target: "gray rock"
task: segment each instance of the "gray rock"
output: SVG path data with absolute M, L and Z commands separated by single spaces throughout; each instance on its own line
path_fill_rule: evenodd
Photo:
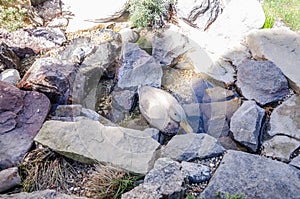
M 296 156 L 298 157 L 293 158 L 289 164 L 298 168 L 299 170 L 300 168 L 300 155 Z
M 118 87 L 123 89 L 126 88 L 136 88 L 140 85 L 147 85 L 157 87 L 161 87 L 161 79 L 163 74 L 161 66 L 157 63 L 153 57 L 143 50 L 140 49 L 136 44 L 130 43 L 125 43 L 123 51 L 123 63 L 118 72 Z
M 3 81 L 15 86 L 20 79 L 20 75 L 18 71 L 15 69 L 7 69 L 3 71 L 0 75 L 0 81 Z
M 300 71 L 298 67 L 300 63 L 300 35 L 286 28 L 276 28 L 274 29 L 266 29 L 254 31 L 247 36 L 246 41 L 252 53 L 254 58 L 259 59 L 267 59 L 273 62 L 276 66 L 280 68 L 283 73 L 288 79 L 291 87 L 298 93 L 300 93 Z
M 41 92 L 48 96 L 52 103 L 63 104 L 67 104 L 68 98 L 72 95 L 73 85 L 77 74 L 77 70 L 75 66 L 70 62 L 64 61 L 54 58 L 49 57 L 37 59 L 22 79 L 17 86 L 20 88 L 27 90 L 33 90 Z
M 203 116 L 200 110 L 200 105 L 197 103 L 193 103 L 191 104 L 185 104 L 182 106 L 186 114 L 187 119 L 193 130 L 193 132 L 198 133 L 203 133 L 205 132 L 204 129 L 203 119 L 202 118 Z
M 119 33 L 120 33 L 122 39 L 122 43 L 128 43 L 126 42 L 136 43 L 138 41 L 139 37 L 139 33 L 133 30 L 133 29 L 128 28 L 124 28 L 122 29 L 121 29 Z
M 70 158 L 83 162 L 90 163 L 94 161 L 98 161 L 104 163 L 109 163 L 135 173 L 146 174 L 153 166 L 154 162 L 158 155 L 159 143 L 152 139 L 151 135 L 145 132 L 119 127 L 104 126 L 97 121 L 87 120 L 80 120 L 82 121 L 74 122 L 46 121 L 34 140 Z
M 30 0 L 32 5 L 35 6 L 36 6 L 43 3 L 44 2 L 48 0 Z
M 249 100 L 254 99 L 258 103 L 262 105 L 281 100 L 287 95 L 289 94 L 289 89 L 287 80 L 279 68 L 273 63 L 269 61 L 259 61 L 247 60 L 240 64 L 237 68 L 238 72 L 237 73 L 237 85 L 241 91 L 243 96 Z
M 88 199 L 84 197 L 80 197 L 69 195 L 63 194 L 58 192 L 54 190 L 47 189 L 47 190 L 31 192 L 31 193 L 24 192 L 6 195 L 7 194 L 0 195 L 0 198 L 3 199 L 35 199 L 39 198 L 52 199 Z
M 162 66 L 168 66 L 176 64 L 178 57 L 182 55 L 188 51 L 192 47 L 188 44 L 191 42 L 184 34 L 179 33 L 177 27 L 171 26 L 171 28 L 164 30 L 159 33 L 156 34 L 152 42 L 152 54 L 156 61 Z
M 162 150 L 162 157 L 165 157 L 173 159 L 179 161 L 187 161 L 192 160 L 196 158 L 201 159 L 217 156 L 222 154 L 225 150 L 217 141 L 216 139 L 208 135 L 203 133 L 201 134 L 196 134 L 191 133 L 187 134 L 179 135 L 174 136 L 166 146 Z
M 20 184 L 21 183 L 21 179 L 18 173 L 18 167 L 14 167 L 4 170 L 0 171 L 0 193 L 1 193 L 14 187 Z
M 290 157 L 295 150 L 300 147 L 300 141 L 297 140 L 283 135 L 276 135 L 271 139 L 263 143 L 263 149 L 261 153 L 263 155 L 279 159 L 280 160 L 285 162 L 289 162 L 290 161 Z
M 51 20 L 55 20 L 59 16 L 61 15 L 68 21 L 66 14 L 67 13 L 62 13 L 63 11 L 62 9 L 63 5 L 61 2 L 61 0 L 47 0 L 42 3 L 44 4 L 39 4 L 39 5 L 35 7 L 35 9 L 39 16 L 41 16 L 44 21 L 45 24 L 49 23 Z M 36 0 L 39 1 L 44 1 L 42 0 Z
M 59 105 L 56 109 L 54 113 L 55 116 L 62 117 L 75 117 L 80 116 L 82 110 L 82 106 L 79 104 L 74 104 L 72 105 Z
M 205 190 L 201 193 L 201 197 L 215 199 L 220 198 L 215 194 L 218 192 L 223 193 L 228 192 L 230 195 L 242 193 L 248 198 L 255 198 L 259 199 L 272 198 L 276 199 L 287 198 L 295 199 L 300 197 L 300 182 L 299 178 L 300 172 L 299 170 L 287 164 L 259 156 L 242 152 L 229 150 L 225 155 L 221 163 Z
M 67 26 L 68 24 L 68 19 L 64 18 L 55 18 L 47 24 L 47 27 L 52 28 L 63 28 Z
M 222 87 L 217 86 L 212 88 L 208 88 L 205 90 L 205 94 L 203 98 L 203 102 L 205 103 L 216 102 L 224 101 L 232 99 L 235 95 L 233 91 L 222 88 Z
M 184 182 L 184 178 L 180 170 L 182 166 L 177 162 L 167 158 L 161 158 L 156 161 L 153 169 L 145 176 L 144 183 L 135 188 L 129 192 L 122 195 L 122 199 L 129 198 L 161 198 L 165 197 L 170 198 L 183 198 L 184 192 L 182 186 Z
M 20 60 L 18 56 L 11 50 L 9 46 L 4 43 L 6 41 L 2 41 L 0 40 L 1 43 L 0 48 L 0 61 L 1 59 L 0 66 L 0 73 L 4 71 L 6 69 L 19 69 L 20 67 Z
M 96 112 L 92 110 L 84 108 L 82 108 L 81 111 L 80 115 L 83 116 L 92 120 L 99 121 L 101 120 L 101 116 Z M 103 124 L 102 121 L 101 123 Z
M 222 12 L 224 5 L 223 5 L 221 0 L 211 0 L 213 1 L 205 0 L 189 0 L 187 1 L 179 0 L 176 5 L 176 8 L 179 19 L 183 20 L 186 23 L 203 31 L 207 29 L 216 19 Z
M 112 95 L 112 106 L 121 111 L 122 112 L 129 112 L 131 109 L 134 103 L 134 99 L 135 93 L 134 91 L 126 90 L 123 90 L 119 91 L 113 91 L 111 95 Z
M 230 129 L 233 133 L 234 139 L 240 143 L 245 146 L 253 152 L 257 151 L 262 133 L 263 119 L 265 115 L 265 110 L 256 105 L 257 104 L 253 101 L 245 101 L 242 105 L 234 114 L 231 119 L 230 125 Z
M 41 93 L 36 92 L 22 91 L 11 85 L 7 83 L 0 81 L 0 147 L 0 169 L 5 169 L 20 163 L 24 156 L 30 149 L 33 143 L 33 137 L 37 134 L 43 123 L 49 111 L 50 107 L 50 102 L 48 98 Z
M 270 122 L 270 129 L 267 133 L 272 136 L 276 135 L 281 134 L 289 136 L 293 138 L 300 139 L 300 96 L 296 95 L 295 95 L 290 98 L 274 109 L 274 110 L 271 115 Z
M 182 165 L 181 171 L 184 177 L 187 178 L 188 182 L 191 183 L 200 183 L 209 180 L 211 176 L 210 173 L 210 168 L 204 165 L 199 164 L 197 163 L 187 162 L 183 161 L 182 163 L 181 161 L 181 167 Z
M 55 45 L 59 45 L 59 46 L 63 44 L 63 43 L 67 41 L 67 39 L 63 31 L 59 28 L 54 28 L 36 27 L 38 28 L 26 29 L 26 32 L 30 33 L 29 34 L 29 35 L 37 38 L 41 37 L 45 39 L 46 41 L 54 43 Z

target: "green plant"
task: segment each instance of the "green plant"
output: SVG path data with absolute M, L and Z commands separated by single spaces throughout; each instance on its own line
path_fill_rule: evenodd
M 24 19 L 26 11 L 26 10 L 21 8 L 16 5 L 14 5 L 12 0 L 1 0 L 0 3 L 0 27 L 4 28 L 10 31 L 13 31 L 24 26 Z
M 164 5 L 166 5 L 165 4 L 164 0 L 132 0 L 129 6 L 130 20 L 134 26 L 139 27 L 158 27 L 162 26 L 163 21 L 162 20 L 163 14 L 167 11 Z
M 223 193 L 219 191 L 219 192 L 216 193 L 217 198 L 220 199 L 246 199 L 246 196 L 244 194 L 240 193 L 233 194 L 231 195 L 227 192 Z
M 190 194 L 186 194 L 188 195 L 184 198 L 187 199 L 196 199 L 196 197 Z

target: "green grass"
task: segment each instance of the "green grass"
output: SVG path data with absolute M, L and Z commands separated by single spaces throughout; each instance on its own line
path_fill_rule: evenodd
M 293 30 L 299 33 L 300 29 L 300 0 L 264 0 L 263 7 L 266 16 L 266 20 L 264 26 L 264 28 L 270 28 L 273 26 L 274 22 L 276 19 L 280 19 L 289 27 Z

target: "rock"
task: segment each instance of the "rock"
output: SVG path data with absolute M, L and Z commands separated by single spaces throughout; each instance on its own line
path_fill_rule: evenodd
M 31 5 L 36 6 L 45 2 L 46 1 L 48 0 L 29 0 L 31 1 Z
M 152 126 L 158 129 L 168 136 L 172 136 L 178 133 L 180 126 L 188 133 L 192 133 L 194 129 L 192 129 L 187 121 L 186 116 L 184 110 L 174 97 L 169 93 L 163 90 L 156 88 L 148 86 L 143 86 L 138 88 L 139 104 L 139 108 L 141 113 L 149 123 Z
M 234 114 L 231 119 L 230 125 L 230 129 L 233 134 L 235 140 L 246 147 L 253 152 L 256 152 L 258 148 L 260 143 L 260 139 L 263 132 L 263 119 L 265 115 L 265 110 L 256 105 L 257 104 L 253 101 L 245 101 L 242 105 Z
M 228 135 L 229 131 L 229 123 L 231 118 L 234 113 L 239 107 L 241 103 L 240 99 L 236 97 L 236 98 L 226 101 L 221 102 L 203 103 L 199 104 L 201 113 L 203 118 L 204 128 L 205 132 L 214 137 L 217 138 L 224 135 Z
M 20 60 L 18 56 L 10 49 L 11 48 L 2 41 L 1 40 L 0 50 L 0 73 L 4 71 L 6 69 L 19 69 L 20 67 Z M 0 41 L 1 39 L 1 37 L 0 36 Z M 1 32 L 0 34 L 1 35 Z
M 171 198 L 183 198 L 184 192 L 182 186 L 184 182 L 184 178 L 180 170 L 181 166 L 180 163 L 167 158 L 161 158 L 156 161 L 153 169 L 145 176 L 144 183 L 135 188 L 129 192 L 122 195 L 122 199 L 129 198 L 164 198 L 162 197 Z
M 15 69 L 7 69 L 3 71 L 0 75 L 0 81 L 3 81 L 15 86 L 20 79 L 20 75 L 18 71 Z
M 68 24 L 68 20 L 65 18 L 55 18 L 47 24 L 47 27 L 52 28 L 62 28 L 67 26 Z
M 222 12 L 224 5 L 223 5 L 221 0 L 211 0 L 213 1 L 205 0 L 189 0 L 187 1 L 179 0 L 176 5 L 177 14 L 179 18 L 180 19 L 187 24 L 197 28 L 202 31 L 206 30 L 217 18 Z
M 205 99 L 203 99 L 206 94 L 206 90 L 210 88 L 212 88 L 215 86 L 212 83 L 204 79 L 200 78 L 195 78 L 191 80 L 191 87 L 193 88 L 193 92 L 194 94 L 197 98 L 197 102 L 199 103 L 203 103 Z
M 90 119 L 92 120 L 99 121 L 101 120 L 101 116 L 96 112 L 92 110 L 84 108 L 82 108 L 81 111 L 80 115 Z M 102 124 L 104 123 L 102 122 L 101 122 Z
M 124 44 L 129 42 L 134 43 L 136 43 L 138 40 L 140 36 L 139 37 L 139 33 L 134 30 L 133 30 L 129 28 L 124 28 L 122 29 L 121 29 L 119 33 L 120 33 L 122 39 L 122 43 Z
M 134 103 L 135 97 L 135 92 L 133 91 L 128 90 L 125 90 L 121 91 L 113 91 L 112 94 L 112 106 L 119 110 L 119 111 L 124 112 L 128 112 L 131 110 Z
M 270 131 L 269 129 L 268 133 L 270 136 L 279 135 L 279 134 L 288 136 L 296 139 L 300 139 L 300 96 L 298 95 L 294 95 L 277 107 L 274 110 L 271 115 L 270 120 Z
M 202 133 L 206 132 L 204 130 L 203 116 L 200 109 L 200 105 L 197 103 L 194 103 L 190 104 L 185 104 L 182 106 L 186 114 L 187 119 L 192 128 L 194 133 Z
M 123 58 L 123 63 L 119 69 L 118 74 L 118 87 L 123 89 L 128 88 L 136 88 L 140 85 L 145 85 L 157 87 L 161 87 L 161 80 L 163 73 L 160 65 L 156 63 L 155 59 L 146 52 L 140 49 L 136 44 L 130 43 L 126 43 L 124 46 L 122 58 Z
M 283 198 L 289 198 L 294 199 L 298 198 L 300 192 L 299 188 L 300 184 L 299 177 L 300 171 L 287 164 L 266 158 L 260 156 L 237 151 L 229 150 L 224 156 L 222 161 L 208 185 L 201 194 L 201 197 L 215 199 L 220 198 L 215 194 L 219 192 L 223 195 L 226 191 L 230 194 L 243 194 L 247 198 L 256 198 L 260 199 L 267 198 L 274 198 L 278 199 Z
M 68 20 L 65 12 L 64 14 L 62 10 L 63 5 L 61 2 L 61 0 L 50 0 L 52 1 L 47 0 L 42 3 L 44 4 L 39 4 L 39 5 L 35 7 L 35 9 L 39 16 L 41 16 L 44 21 L 45 24 L 49 23 L 52 20 L 54 20 L 62 15 L 67 21 L 68 24 Z M 42 1 L 44 0 L 41 0 Z
M 263 155 L 276 158 L 280 160 L 285 162 L 289 162 L 290 161 L 290 157 L 295 150 L 300 147 L 300 141 L 297 140 L 283 135 L 276 135 L 271 139 L 263 143 L 263 149 L 261 153 Z
M 110 163 L 123 169 L 136 173 L 145 174 L 152 168 L 157 155 L 160 144 L 153 140 L 150 135 L 145 132 L 119 127 L 114 127 L 104 126 L 97 121 L 87 120 L 82 120 L 77 122 L 71 122 L 49 121 L 45 122 L 39 133 L 35 138 L 35 141 L 40 143 L 63 155 L 81 162 L 90 163 L 94 161 L 105 163 Z
M 298 168 L 299 170 L 300 168 L 300 156 L 298 155 L 297 157 L 293 158 L 289 164 Z
M 285 77 L 282 73 L 280 69 L 273 63 L 269 61 L 259 61 L 247 60 L 239 65 L 237 68 L 238 72 L 237 73 L 237 85 L 241 91 L 243 96 L 249 100 L 254 99 L 258 104 L 265 105 L 269 103 L 278 101 L 282 99 L 289 94 L 288 82 Z
M 25 192 L 18 193 L 6 195 L 6 194 L 0 196 L 1 199 L 34 199 L 39 198 L 56 199 L 86 199 L 88 198 L 68 195 L 60 193 L 54 190 L 46 189 L 48 190 L 37 191 L 29 193 Z
M 35 61 L 34 63 L 22 79 L 17 86 L 22 89 L 39 91 L 43 93 L 48 96 L 52 103 L 61 104 L 66 104 L 68 100 L 72 93 L 73 88 L 73 84 L 75 80 L 78 69 L 71 63 L 66 61 L 62 61 L 55 58 L 47 57 L 45 58 L 41 58 Z
M 55 109 L 54 115 L 60 117 L 76 117 L 81 115 L 82 107 L 80 104 L 73 104 L 71 105 L 61 105 L 57 106 L 56 111 Z
M 102 23 L 110 21 L 118 18 L 122 16 L 126 9 L 127 8 L 128 0 L 121 0 L 112 4 L 107 4 L 100 6 L 95 6 L 93 0 L 88 0 L 84 2 L 77 2 L 75 3 L 71 0 L 62 0 L 63 7 L 62 10 L 71 14 L 70 17 L 68 27 L 66 31 L 69 32 L 75 32 L 79 30 L 87 29 L 97 25 L 97 23 Z
M 31 147 L 33 143 L 33 137 L 37 134 L 43 123 L 49 111 L 50 107 L 50 103 L 48 98 L 44 95 L 40 93 L 36 92 L 28 92 L 22 91 L 11 85 L 0 81 L 0 147 L 0 168 L 3 169 L 13 166 L 20 162 Z
M 196 158 L 201 159 L 217 156 L 222 154 L 225 150 L 217 141 L 216 139 L 208 135 L 203 133 L 199 134 L 195 134 L 191 133 L 189 134 L 177 135 L 173 137 L 170 141 L 162 151 L 162 157 L 165 157 L 173 159 L 179 161 L 187 161 L 192 160 Z
M 181 56 L 185 53 L 190 49 L 191 49 L 190 43 L 191 41 L 184 35 L 180 33 L 177 27 L 173 26 L 170 28 L 162 31 L 156 34 L 153 39 L 152 44 L 152 54 L 156 61 L 162 66 L 168 66 L 176 64 L 178 60 L 179 56 Z
M 184 177 L 187 178 L 187 179 L 190 184 L 193 183 L 200 183 L 209 180 L 211 176 L 210 175 L 210 168 L 204 165 L 203 165 L 196 163 L 182 161 L 181 164 L 182 168 L 181 171 Z
M 13 167 L 8 169 L 0 171 L 0 193 L 1 193 L 14 187 L 20 184 L 21 183 L 21 179 L 18 173 L 18 169 L 17 167 Z
M 19 58 L 23 58 L 27 55 L 31 56 L 39 53 L 49 51 L 47 50 L 58 48 L 62 43 L 66 41 L 66 39 L 62 31 L 58 29 L 46 28 L 39 28 L 37 29 L 29 29 L 23 30 L 21 29 L 13 32 L 9 32 L 3 29 L 0 30 L 0 43 L 5 42 L 16 54 Z
M 229 100 L 233 98 L 234 98 L 235 95 L 233 91 L 222 88 L 222 87 L 217 86 L 212 88 L 207 88 L 205 91 L 205 95 L 203 97 L 203 102 L 206 103 L 215 102 L 219 102 Z
M 300 72 L 298 69 L 300 62 L 300 35 L 286 28 L 276 28 L 274 29 L 265 29 L 254 31 L 249 34 L 246 39 L 248 45 L 254 58 L 259 59 L 267 59 L 273 62 L 283 73 L 288 79 L 291 87 L 298 93 L 300 93 Z

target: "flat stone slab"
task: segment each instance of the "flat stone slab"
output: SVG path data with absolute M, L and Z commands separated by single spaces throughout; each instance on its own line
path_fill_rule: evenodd
M 158 151 L 160 144 L 153 139 L 147 132 L 119 127 L 104 126 L 99 122 L 91 120 L 81 120 L 77 122 L 46 121 L 42 128 L 34 140 L 69 158 L 82 162 L 89 163 L 96 161 L 104 163 L 110 163 L 123 169 L 136 173 L 145 174 L 153 167 Z
M 281 162 L 255 155 L 242 152 L 229 150 L 224 156 L 220 165 L 204 191 L 201 195 L 204 198 L 215 199 L 220 198 L 215 194 L 219 192 L 223 193 L 228 192 L 230 195 L 235 194 L 244 194 L 247 198 L 266 199 L 264 198 L 280 199 L 285 198 L 294 199 L 298 199 L 300 195 L 300 170 L 297 169 L 287 164 Z
M 277 28 L 273 29 L 267 29 L 257 30 L 252 32 L 247 36 L 246 41 L 252 53 L 254 58 L 259 59 L 267 59 L 275 63 L 277 67 L 279 67 L 283 73 L 289 80 L 291 87 L 298 93 L 300 93 L 300 72 L 299 68 L 300 62 L 300 35 L 292 31 L 287 28 Z

